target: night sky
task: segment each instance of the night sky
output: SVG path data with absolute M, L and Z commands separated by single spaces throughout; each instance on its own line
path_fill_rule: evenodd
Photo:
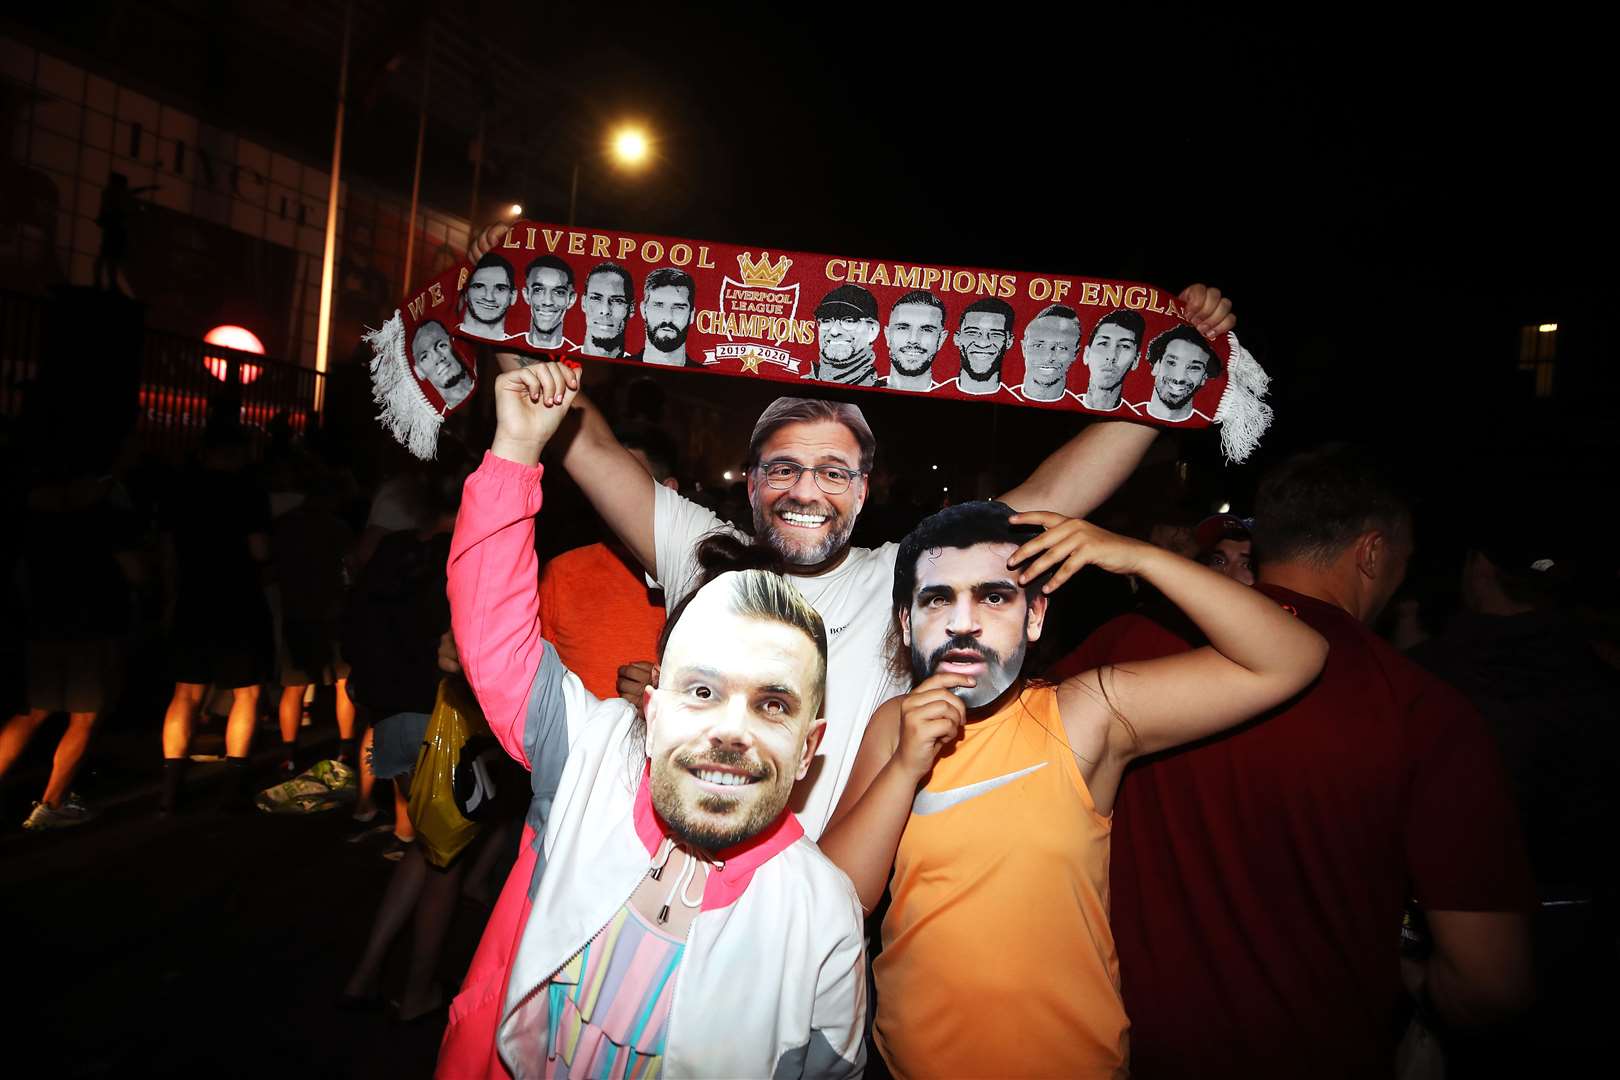
M 1273 375 L 1278 421 L 1260 457 L 1329 437 L 1372 438 L 1408 460 L 1434 491 L 1510 505 L 1572 499 L 1585 514 L 1616 445 L 1605 376 L 1615 348 L 1599 324 L 1612 302 L 1607 248 L 1615 230 L 1606 154 L 1614 126 L 1605 72 L 1613 65 L 1594 27 L 1537 9 L 1505 24 L 1415 14 L 1417 5 L 1290 9 L 1272 18 L 1137 4 L 1132 11 L 1003 5 L 948 12 L 916 5 L 398 4 L 357 4 L 349 169 L 383 186 L 408 191 L 421 77 L 418 12 L 461 28 L 436 44 L 425 197 L 465 215 L 472 181 L 467 152 L 481 104 L 491 124 L 482 205 L 525 204 L 527 217 L 564 218 L 571 165 L 582 162 L 580 224 L 872 257 L 1138 279 L 1175 288 L 1196 280 L 1216 284 L 1236 300 L 1240 336 Z M 179 0 L 155 5 L 92 4 L 29 16 L 28 32 L 65 43 L 234 127 L 318 163 L 330 154 L 330 106 L 341 27 L 338 6 L 299 2 L 247 6 Z M 1549 320 L 1563 326 L 1556 397 L 1536 402 L 1528 375 L 1516 370 L 1519 326 Z M 657 135 L 657 165 L 635 179 L 616 176 L 600 157 L 601 132 L 624 118 L 642 121 Z M 1252 480 L 1244 469 L 1228 476 L 1239 497 Z M 918 412 L 918 432 L 938 429 Z

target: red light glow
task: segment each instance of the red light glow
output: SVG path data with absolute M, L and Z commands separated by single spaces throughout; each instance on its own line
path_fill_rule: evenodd
M 216 345 L 242 352 L 262 356 L 265 352 L 264 346 L 258 337 L 244 327 L 229 324 L 215 327 L 204 336 L 205 343 Z M 212 375 L 221 382 L 229 378 L 229 363 L 226 358 L 217 356 L 204 357 L 204 364 Z M 254 382 L 263 373 L 260 365 L 243 362 L 240 366 L 241 380 L 244 385 Z

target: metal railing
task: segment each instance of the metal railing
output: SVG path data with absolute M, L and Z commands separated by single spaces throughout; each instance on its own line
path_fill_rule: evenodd
M 249 436 L 261 441 L 273 419 L 283 414 L 293 434 L 304 434 L 319 424 L 316 408 L 321 374 L 304 367 L 211 344 L 169 332 L 147 329 L 143 333 L 138 383 L 136 431 L 146 449 L 176 456 L 197 446 L 211 415 L 234 413 Z M 19 417 L 28 394 L 38 386 L 44 357 L 42 328 L 50 302 L 38 297 L 0 292 L 0 415 Z

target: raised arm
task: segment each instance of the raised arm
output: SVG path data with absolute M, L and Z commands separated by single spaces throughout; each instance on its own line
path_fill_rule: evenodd
M 1111 806 L 1120 773 L 1128 760 L 1214 734 L 1282 702 L 1305 687 L 1322 670 L 1328 644 L 1318 633 L 1260 592 L 1168 551 L 1047 512 L 1015 515 L 1012 522 L 1046 525 L 1046 533 L 1015 551 L 1012 560 L 1033 559 L 1020 573 L 1020 582 L 1032 581 L 1047 569 L 1062 563 L 1070 571 L 1091 563 L 1115 573 L 1137 574 L 1156 587 L 1200 628 L 1211 645 L 1171 657 L 1084 672 L 1060 684 L 1059 701 L 1071 745 L 1087 763 L 1081 766 L 1100 812 Z
M 497 434 L 481 466 L 466 482 L 447 567 L 452 627 L 461 665 L 495 735 L 513 757 L 531 766 L 525 729 L 528 702 L 545 650 L 540 634 L 534 518 L 542 505 L 540 451 L 555 431 L 571 393 L 547 382 L 541 373 L 528 369 L 500 375 L 496 380 Z
M 598 409 L 581 393 L 570 404 L 579 425 L 564 450 L 562 465 L 609 527 L 649 572 L 656 575 L 654 480 L 644 467 L 620 444 Z M 503 375 L 527 368 L 545 370 L 548 386 L 560 382 L 573 392 L 582 388 L 577 367 L 496 350 L 495 357 Z M 510 229 L 506 222 L 489 225 L 471 244 L 466 258 L 474 264 L 500 243 Z
M 1156 428 L 1122 421 L 1093 422 L 1044 461 L 1028 478 L 1000 499 L 1019 511 L 1045 510 L 1082 518 L 1107 499 L 1133 472 L 1157 436 Z M 1230 301 L 1214 288 L 1194 283 L 1179 295 L 1189 320 L 1205 337 L 1213 339 L 1230 331 L 1237 322 Z
M 1002 501 L 1020 511 L 1052 510 L 1066 517 L 1084 517 L 1109 497 L 1130 476 L 1150 448 L 1159 431 L 1153 427 L 1121 421 L 1092 422 L 1040 464 L 1027 480 L 1000 497 Z
M 885 702 L 869 722 L 849 781 L 818 846 L 853 882 L 863 907 L 869 914 L 881 900 L 918 786 L 925 781 L 940 753 L 959 738 L 965 721 L 965 706 L 949 688 L 973 685 L 973 678 L 955 672 L 941 672 L 924 681 L 910 694 Z
M 656 576 L 654 479 L 640 461 L 622 446 L 599 410 L 582 392 L 571 399 L 571 415 L 576 422 L 571 433 L 564 433 L 562 464 L 605 522 L 645 568 Z M 576 392 L 581 386 L 580 370 L 572 365 L 549 361 L 536 361 L 510 353 L 496 353 L 504 374 L 520 370 L 534 370 Z

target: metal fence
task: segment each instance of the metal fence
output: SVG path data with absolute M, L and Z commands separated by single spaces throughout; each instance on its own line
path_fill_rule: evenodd
M 39 299 L 12 292 L 0 292 L 0 415 L 15 417 L 21 413 L 26 387 L 34 382 L 38 376 L 45 303 Z
M 304 434 L 317 425 L 322 375 L 310 369 L 149 328 L 143 332 L 137 392 L 137 431 L 144 447 L 163 454 L 180 455 L 197 445 L 211 415 L 235 414 L 249 435 L 261 439 L 276 416 L 284 416 L 293 434 Z M 18 293 L 0 293 L 0 415 L 19 416 L 28 392 L 38 385 L 44 360 L 42 330 L 49 302 Z

